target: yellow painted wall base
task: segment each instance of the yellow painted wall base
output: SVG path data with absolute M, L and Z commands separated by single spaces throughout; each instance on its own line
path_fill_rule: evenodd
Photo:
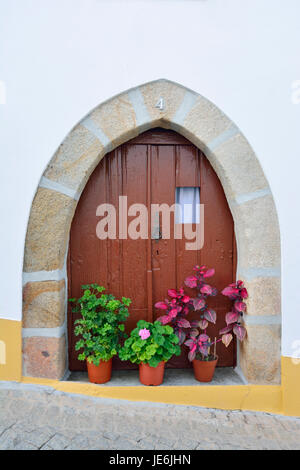
M 4 319 L 0 319 L 0 380 L 15 381 L 20 381 L 22 374 L 22 322 Z
M 228 409 L 235 409 L 259 411 L 281 414 L 282 412 L 281 386 L 266 386 L 252 385 L 230 386 L 170 386 L 148 387 L 142 386 L 114 387 L 104 386 L 75 382 L 66 382 L 25 377 L 22 379 L 25 383 L 45 385 L 53 387 L 57 390 L 69 393 L 82 394 L 98 397 L 123 400 L 156 402 L 173 404 L 198 406 L 211 408 Z
M 282 357 L 282 384 L 283 402 L 283 406 L 284 414 L 291 416 L 300 416 L 300 360 L 298 359 L 287 357 Z

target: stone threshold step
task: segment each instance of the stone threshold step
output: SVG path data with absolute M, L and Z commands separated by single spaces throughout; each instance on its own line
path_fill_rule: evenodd
M 163 386 L 192 386 L 215 385 L 244 385 L 244 383 L 236 371 L 230 367 L 226 367 L 222 368 L 216 368 L 212 382 L 208 383 L 204 383 L 198 382 L 194 377 L 193 369 L 166 369 L 165 372 Z M 113 370 L 111 380 L 105 384 L 98 385 L 100 386 L 120 386 L 143 386 L 139 381 L 138 374 L 138 370 Z M 71 372 L 68 378 L 69 381 L 85 383 L 89 383 L 87 372 Z

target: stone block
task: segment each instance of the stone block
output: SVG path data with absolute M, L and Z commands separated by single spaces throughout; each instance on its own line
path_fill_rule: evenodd
M 87 129 L 83 126 L 79 124 L 68 135 L 58 149 L 45 171 L 44 176 L 49 179 L 80 192 L 84 187 L 90 175 L 102 157 L 104 148 L 101 142 Z
M 45 271 L 60 269 L 63 267 L 70 227 L 76 204 L 75 200 L 61 193 L 45 188 L 38 188 L 33 202 L 27 230 L 24 261 L 24 272 Z
M 247 335 L 243 342 L 240 345 L 240 365 L 245 376 L 249 383 L 258 384 L 280 384 L 280 368 L 281 354 L 280 350 L 281 334 L 281 329 L 280 325 L 247 325 Z
M 32 377 L 36 377 L 60 380 L 64 375 L 66 368 L 66 342 L 65 335 L 59 338 L 51 337 L 29 337 L 23 339 L 23 375 Z
M 23 287 L 23 328 L 53 328 L 61 326 L 64 322 L 65 318 L 65 280 L 59 281 L 29 282 Z

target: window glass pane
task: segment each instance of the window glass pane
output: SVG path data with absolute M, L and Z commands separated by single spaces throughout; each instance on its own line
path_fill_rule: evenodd
M 176 203 L 175 220 L 176 223 L 200 223 L 200 187 L 177 187 L 176 190 L 175 199 Z

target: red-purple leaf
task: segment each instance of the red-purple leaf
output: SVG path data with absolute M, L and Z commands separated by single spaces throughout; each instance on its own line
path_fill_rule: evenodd
M 202 309 L 205 305 L 205 300 L 200 298 L 194 298 L 193 300 L 192 298 L 193 305 L 195 310 L 199 310 Z
M 156 319 L 161 322 L 164 326 L 165 325 L 171 321 L 171 318 L 167 315 L 163 315 L 165 316 L 161 316 Z
M 168 315 L 170 318 L 174 318 L 176 317 L 178 312 L 177 313 L 177 308 L 173 308 L 175 309 L 171 309 L 168 313 Z
M 189 361 L 193 362 L 192 361 L 195 359 L 196 353 L 196 349 L 195 351 L 191 351 L 188 353 L 188 357 Z
M 199 324 L 199 320 L 192 320 L 190 323 L 191 327 L 194 328 L 198 328 Z
M 178 295 L 176 290 L 174 289 L 169 289 L 168 291 L 168 295 L 173 298 L 176 298 Z
M 210 295 L 212 292 L 212 287 L 210 285 L 206 284 L 205 284 L 201 287 L 200 291 L 201 293 Z
M 233 338 L 232 334 L 228 333 L 229 334 L 224 334 L 222 337 L 222 343 L 227 347 L 228 347 Z
M 155 307 L 158 309 L 162 309 L 164 310 L 168 308 L 167 304 L 164 302 L 157 302 L 156 304 L 155 302 Z
M 217 316 L 215 311 L 211 309 L 207 309 L 204 313 L 204 318 L 210 322 L 215 324 L 216 322 L 216 320 Z
M 212 277 L 215 273 L 215 269 L 211 268 L 213 269 L 208 269 L 203 275 L 204 278 Z
M 189 339 L 183 343 L 190 348 L 195 344 L 193 340 L 192 339 Z
M 185 283 L 188 287 L 193 288 L 195 288 L 197 285 L 197 278 L 194 276 L 190 276 L 185 279 Z
M 198 323 L 198 325 L 200 329 L 205 330 L 208 326 L 208 321 L 205 319 L 201 319 Z
M 199 331 L 198 330 L 193 328 L 190 332 L 190 336 L 191 338 L 195 338 L 199 335 Z
M 184 295 L 181 300 L 182 300 L 183 303 L 188 303 L 190 301 L 190 297 L 186 295 Z
M 179 345 L 182 345 L 186 337 L 186 333 L 180 329 L 178 330 L 177 330 L 176 334 L 177 334 L 179 341 Z
M 246 335 L 246 330 L 243 326 L 239 325 L 235 325 L 233 328 L 233 331 L 237 337 L 242 342 Z
M 178 326 L 182 327 L 183 328 L 190 328 L 191 326 L 190 322 L 187 320 L 183 318 L 181 319 L 177 322 Z
M 222 294 L 225 296 L 227 296 L 232 299 L 236 298 L 239 293 L 239 290 L 236 288 L 229 286 L 222 290 Z
M 205 334 L 201 334 L 198 339 L 198 341 L 203 342 L 207 342 L 209 340 L 209 336 Z
M 240 292 L 240 294 L 243 299 L 247 299 L 248 297 L 248 293 L 246 288 L 242 288 Z
M 237 322 L 239 318 L 239 314 L 236 312 L 228 312 L 225 317 L 226 324 L 228 325 Z
M 235 309 L 240 312 L 244 312 L 246 309 L 246 305 L 245 303 L 240 301 L 236 301 L 234 304 Z

